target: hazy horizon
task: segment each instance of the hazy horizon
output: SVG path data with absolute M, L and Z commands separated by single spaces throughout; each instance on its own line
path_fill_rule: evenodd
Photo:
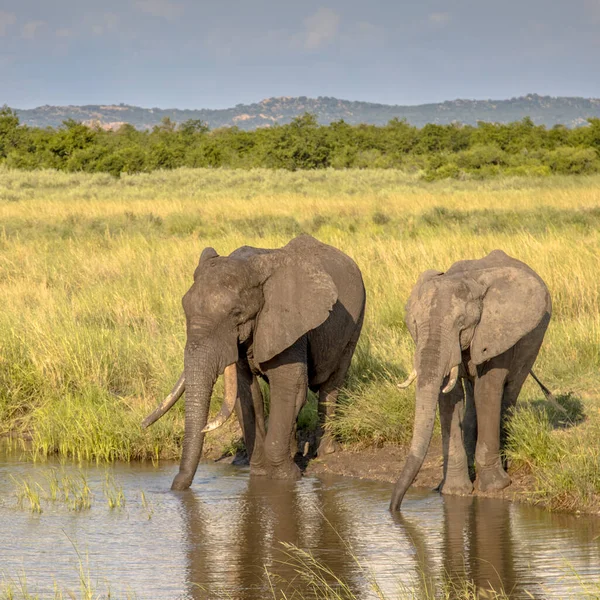
M 323 96 L 392 105 L 422 105 L 457 99 L 507 99 L 531 94 L 593 98 L 600 97 L 600 0 L 525 0 L 496 3 L 467 0 L 426 0 L 415 5 L 376 0 L 367 5 L 357 0 L 312 0 L 290 4 L 272 0 L 203 2 L 188 0 L 105 0 L 102 4 L 79 0 L 60 0 L 50 3 L 39 0 L 4 0 L 0 9 L 0 101 L 21 110 L 46 105 L 124 104 L 161 108 L 217 109 L 258 102 L 269 97 Z
M 11 108 L 18 110 L 30 110 L 44 107 L 45 106 L 117 106 L 121 105 L 134 107 L 149 110 L 153 109 L 168 110 L 179 110 L 183 111 L 190 110 L 223 110 L 235 107 L 235 103 L 227 106 L 205 107 L 207 106 L 159 106 L 154 104 L 138 105 L 134 105 L 121 102 L 108 102 L 104 103 L 92 102 L 84 104 L 75 104 L 53 105 L 48 103 L 34 106 L 11 106 Z M 562 96 L 556 96 L 537 94 L 537 92 L 530 92 L 517 97 L 495 98 L 481 97 L 483 98 L 450 98 L 435 102 L 425 102 L 414 104 L 398 104 L 378 103 L 360 99 L 352 98 L 343 98 L 333 97 L 337 100 L 351 102 L 361 102 L 377 104 L 381 104 L 384 106 L 405 106 L 407 107 L 458 101 L 485 101 L 498 102 L 510 100 L 514 98 L 523 98 L 534 95 L 558 98 L 562 97 L 567 98 L 582 98 L 586 100 L 600 100 L 600 97 Z M 305 97 L 309 99 L 317 99 L 319 96 L 307 96 L 305 93 L 298 96 L 282 96 L 263 98 L 245 103 L 236 103 L 246 105 L 259 104 L 265 100 L 275 99 L 298 98 Z

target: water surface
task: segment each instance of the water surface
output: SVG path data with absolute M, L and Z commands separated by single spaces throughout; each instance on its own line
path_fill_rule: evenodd
M 33 464 L 11 455 L 0 457 L 0 574 L 15 581 L 25 573 L 29 592 L 51 596 L 55 581 L 61 589 L 79 590 L 80 560 L 98 594 L 110 589 L 117 597 L 199 599 L 220 597 L 244 600 L 269 598 L 271 587 L 285 591 L 290 598 L 295 590 L 310 598 L 311 590 L 298 574 L 282 543 L 306 550 L 361 598 L 377 597 L 372 585 L 375 580 L 389 600 L 403 597 L 410 588 L 418 595 L 452 580 L 471 579 L 481 588 L 502 586 L 515 598 L 575 597 L 583 585 L 597 585 L 600 580 L 600 518 L 555 514 L 534 508 L 491 499 L 446 497 L 430 492 L 410 492 L 404 501 L 402 515 L 394 518 L 388 511 L 391 485 L 339 477 L 305 477 L 299 483 L 250 478 L 248 469 L 218 464 L 201 464 L 190 492 L 176 493 L 168 490 L 178 465 L 122 464 L 109 467 L 52 463 Z M 91 508 L 75 511 L 65 503 L 41 500 L 41 515 L 17 506 L 15 479 L 37 481 L 48 492 L 47 476 L 51 469 L 74 476 L 83 471 L 93 495 Z M 126 504 L 120 509 L 109 509 L 104 490 L 107 471 L 122 488 Z

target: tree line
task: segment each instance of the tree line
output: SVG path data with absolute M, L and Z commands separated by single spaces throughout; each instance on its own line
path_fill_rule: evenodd
M 394 168 L 421 173 L 428 180 L 465 177 L 484 178 L 500 174 L 519 175 L 590 174 L 600 172 L 600 118 L 589 118 L 586 126 L 572 129 L 559 125 L 549 128 L 535 125 L 530 118 L 507 124 L 480 122 L 477 126 L 456 124 L 443 125 L 431 124 L 418 128 L 403 120 L 393 119 L 384 126 L 368 125 L 350 125 L 342 120 L 326 125 L 319 125 L 314 115 L 304 114 L 288 124 L 246 131 L 232 127 L 210 130 L 204 122 L 192 119 L 178 124 L 167 118 L 150 130 L 139 130 L 126 123 L 114 130 L 104 130 L 100 125 L 90 126 L 68 119 L 58 128 L 38 128 L 21 125 L 15 111 L 5 106 L 0 109 L 0 165 L 15 169 L 54 169 L 66 171 L 105 172 L 118 177 L 122 173 L 135 173 L 182 167 L 266 168 L 291 170 L 333 168 Z

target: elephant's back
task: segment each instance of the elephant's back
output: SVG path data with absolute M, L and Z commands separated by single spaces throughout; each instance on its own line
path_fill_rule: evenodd
M 337 289 L 339 301 L 356 321 L 364 309 L 366 296 L 362 274 L 359 267 L 353 259 L 336 247 L 324 243 L 308 235 L 303 235 L 289 243 L 294 245 L 296 251 L 300 251 L 304 254 L 319 262 L 335 283 Z

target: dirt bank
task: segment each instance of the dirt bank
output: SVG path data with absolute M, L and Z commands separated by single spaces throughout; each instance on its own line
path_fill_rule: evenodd
M 394 483 L 399 475 L 409 449 L 391 445 L 380 448 L 354 449 L 345 449 L 322 458 L 314 459 L 309 462 L 305 472 L 308 475 L 317 475 L 327 473 L 359 478 L 390 482 Z M 441 445 L 432 443 L 423 465 L 412 487 L 424 488 L 434 490 L 442 480 L 442 450 Z M 509 487 L 499 492 L 485 494 L 475 491 L 475 495 L 508 499 L 508 500 L 532 502 L 531 494 L 534 488 L 532 474 L 521 471 L 509 470 L 512 482 Z
M 395 483 L 400 473 L 408 452 L 408 448 L 390 445 L 379 448 L 345 448 L 322 458 L 300 459 L 305 475 L 333 474 L 349 477 Z M 482 493 L 478 491 L 472 492 L 478 496 L 500 498 L 520 502 L 535 503 L 548 508 L 550 504 L 543 501 L 536 501 L 533 495 L 535 490 L 533 474 L 523 470 L 508 469 L 512 482 L 508 488 L 496 493 Z M 435 490 L 441 482 L 443 464 L 441 442 L 433 442 L 413 486 L 418 488 Z M 213 450 L 203 455 L 209 459 L 236 464 L 248 464 L 245 453 L 234 456 L 218 456 Z M 575 509 L 570 512 L 581 512 Z

